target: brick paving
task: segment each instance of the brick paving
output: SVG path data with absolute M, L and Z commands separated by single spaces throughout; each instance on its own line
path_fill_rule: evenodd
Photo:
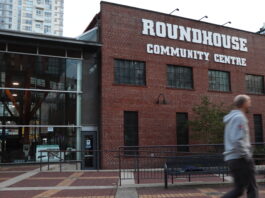
M 115 198 L 117 190 L 118 178 L 118 172 L 88 172 L 79 171 L 75 172 L 40 172 L 23 180 L 4 188 L 0 189 L 0 197 L 7 198 Z M 211 185 L 207 187 L 203 186 L 184 187 L 177 185 L 189 182 L 187 178 L 174 178 L 175 185 L 170 184 L 168 189 L 163 189 L 163 179 L 151 179 L 141 178 L 140 183 L 146 185 L 146 188 L 136 188 L 138 195 L 136 198 L 215 198 L 219 197 L 230 189 L 232 185 L 226 185 L 226 187 L 214 186 Z M 24 173 L 27 168 L 18 167 L 13 170 L 10 168 L 0 170 L 0 183 L 9 179 L 14 178 Z M 192 182 L 222 182 L 221 178 L 216 176 L 206 177 L 194 176 L 196 177 L 192 177 Z M 261 185 L 260 190 L 260 198 L 265 197 L 265 185 Z M 150 187 L 149 184 L 154 184 L 156 183 L 160 183 L 159 187 Z M 258 176 L 259 179 L 264 179 L 264 176 Z M 34 170 L 32 166 L 28 170 Z M 171 179 L 169 179 L 169 183 L 171 183 Z
M 22 181 L 12 185 L 9 187 L 48 187 L 55 186 L 61 182 L 63 180 L 59 179 L 54 179 L 38 180 L 34 180 L 26 179 Z
M 231 187 L 188 187 L 190 188 L 176 187 L 177 186 L 166 189 L 165 189 L 161 187 L 149 188 L 139 188 L 137 189 L 138 195 L 139 198 L 218 198 L 231 189 Z M 259 190 L 260 196 L 261 198 L 265 197 L 265 186 L 260 186 L 260 192 Z M 246 198 L 245 194 L 242 198 Z
M 118 173 L 112 172 L 61 172 L 63 173 L 57 172 L 43 172 L 35 175 L 15 184 L 14 184 L 9 187 L 40 187 L 61 186 L 116 186 L 118 182 Z
M 41 172 L 31 177 L 32 178 L 37 178 L 42 177 L 49 178 L 64 177 L 68 177 L 74 172 Z
M 0 190 L 0 197 L 7 198 L 47 198 L 51 197 L 56 198 L 71 198 L 115 198 L 118 180 L 118 172 L 81 172 L 41 172 L 34 175 L 16 183 L 5 188 Z M 12 169 L 7 168 L 4 170 L 0 171 L 0 183 L 24 173 L 26 172 L 17 172 L 14 170 L 10 172 Z M 84 188 L 87 187 L 97 187 L 102 186 L 103 189 L 75 189 L 80 186 Z M 37 190 L 39 189 L 48 188 L 47 190 Z M 74 189 L 66 189 L 67 187 L 72 188 Z M 24 170 L 24 168 L 20 168 L 19 170 Z
M 21 172 L 19 171 L 24 172 L 29 171 L 39 168 L 39 165 L 15 165 L 13 166 L 4 166 L 0 167 L 0 172 L 4 172 L 8 171 L 15 172 Z
M 0 172 L 0 182 L 2 182 L 12 178 L 18 176 L 23 173 L 25 172 Z
M 93 190 L 63 190 L 57 193 L 50 197 L 82 197 L 84 197 L 93 196 L 97 198 L 104 197 L 115 197 L 116 191 L 115 189 L 107 189 L 95 190 L 91 189 Z
M 117 185 L 118 181 L 118 178 L 114 179 L 104 178 L 106 179 L 101 178 L 103 179 L 84 179 L 86 180 L 82 179 L 82 180 L 79 179 L 72 183 L 72 186 L 113 186 Z
M 0 191 L 0 197 L 3 198 L 32 198 L 37 195 L 45 191 Z
M 0 166 L 0 182 L 3 182 L 8 180 L 12 178 L 20 175 L 27 172 L 35 169 L 39 167 L 38 165 L 28 165 L 26 166 Z

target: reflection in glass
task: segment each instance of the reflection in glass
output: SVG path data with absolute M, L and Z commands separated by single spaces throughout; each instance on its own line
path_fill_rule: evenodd
M 81 65 L 81 60 L 49 57 L 43 57 L 15 54 L 0 53 L 0 88 L 0 117 L 0 162 L 15 162 L 36 161 L 36 146 L 43 144 L 54 144 L 59 145 L 59 149 L 75 148 L 76 128 L 72 125 L 76 125 L 76 105 L 77 73 L 77 67 Z M 29 148 L 26 154 L 25 148 Z M 51 127 L 42 127 L 47 125 Z M 23 88 L 23 90 L 17 88 Z
M 81 60 L 71 59 L 66 59 L 51 57 L 41 57 L 25 55 L 12 54 L 0 53 L 0 79 L 1 87 L 27 88 L 46 89 L 61 90 L 76 91 L 77 67 Z
M 76 94 L 72 93 L 56 93 L 24 91 L 1 90 L 0 113 L 1 121 L 2 125 L 53 125 L 74 125 L 76 122 Z M 25 135 L 29 135 L 28 129 L 28 127 L 25 132 Z M 28 142 L 27 137 L 24 137 L 24 141 Z
M 58 144 L 62 150 L 68 147 L 73 147 L 75 136 L 75 128 L 61 128 L 51 127 L 47 128 L 45 127 L 41 128 L 37 125 L 74 125 L 76 122 L 76 94 L 70 93 L 55 93 L 41 92 L 23 91 L 1 90 L 0 113 L 0 121 L 2 126 L 0 129 L 0 142 L 2 154 L 2 162 L 13 162 L 14 159 L 21 159 L 23 155 L 22 148 L 23 144 L 29 144 L 32 149 L 32 153 L 29 154 L 29 159 L 35 159 L 35 146 L 43 143 L 43 139 L 47 138 L 47 144 Z M 16 125 L 36 125 L 36 127 L 16 127 Z M 16 97 L 13 97 L 14 93 L 16 93 Z
M 21 134 L 22 136 L 27 128 L 23 128 L 14 127 L 10 128 L 0 128 L 0 133 L 1 137 L 0 142 L 0 154 L 1 152 L 0 159 L 1 159 L 0 163 L 20 162 L 31 161 L 36 161 L 36 149 L 37 145 L 41 145 L 45 144 L 50 145 L 59 145 L 60 150 L 68 150 L 75 149 L 75 139 L 76 135 L 75 128 L 55 128 L 57 127 L 43 128 L 33 127 L 29 128 L 30 133 L 29 136 L 29 151 L 26 156 L 23 150 L 23 145 L 20 141 Z

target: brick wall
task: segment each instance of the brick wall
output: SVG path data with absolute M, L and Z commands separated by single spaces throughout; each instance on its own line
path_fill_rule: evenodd
M 119 146 L 123 146 L 123 111 L 139 111 L 139 145 L 172 145 L 176 144 L 176 112 L 188 112 L 190 117 L 192 117 L 192 108 L 195 104 L 199 104 L 201 96 L 209 96 L 211 101 L 219 102 L 223 102 L 230 105 L 234 96 L 238 94 L 245 93 L 245 73 L 265 75 L 265 64 L 264 60 L 265 44 L 265 37 L 251 33 L 211 24 L 163 14 L 102 2 L 101 5 L 101 36 L 103 45 L 102 50 L 101 99 L 101 145 L 102 149 L 115 149 Z M 244 52 L 173 40 L 142 35 L 142 18 L 153 19 L 151 20 L 160 21 L 232 35 L 248 39 L 248 52 Z M 212 61 L 204 61 L 149 54 L 146 51 L 146 43 L 176 46 L 184 48 L 223 54 L 234 56 L 247 58 L 247 67 L 216 63 Z M 114 85 L 114 58 L 144 61 L 146 62 L 146 78 L 147 84 L 143 87 Z M 193 67 L 194 90 L 184 90 L 167 88 L 167 64 L 170 64 Z M 215 92 L 208 91 L 208 69 L 214 69 L 218 70 L 229 71 L 231 76 L 231 93 Z M 253 137 L 253 113 L 263 114 L 264 119 L 265 102 L 264 102 L 265 96 L 251 95 L 253 102 L 253 106 L 252 111 L 249 117 L 251 130 Z M 167 105 L 159 105 L 154 103 L 160 93 L 164 94 L 168 103 Z

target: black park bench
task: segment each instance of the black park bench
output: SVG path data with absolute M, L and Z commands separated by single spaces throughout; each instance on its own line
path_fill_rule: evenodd
M 166 162 L 164 166 L 164 178 L 165 188 L 168 188 L 168 179 L 170 175 L 172 180 L 172 185 L 174 181 L 174 177 L 183 176 L 187 176 L 190 183 L 191 179 L 191 175 L 217 175 L 221 177 L 221 175 L 224 182 L 225 178 L 225 175 L 227 175 L 229 171 L 226 163 L 225 163 L 222 155 L 212 155 L 206 154 L 208 155 L 203 155 L 183 156 L 169 157 Z

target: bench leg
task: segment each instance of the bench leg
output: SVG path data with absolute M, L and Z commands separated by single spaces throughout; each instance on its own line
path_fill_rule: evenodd
M 191 175 L 189 173 L 188 177 L 190 183 L 191 181 Z
M 174 179 L 173 174 L 171 178 L 172 182 L 171 180 L 172 184 L 174 184 Z

